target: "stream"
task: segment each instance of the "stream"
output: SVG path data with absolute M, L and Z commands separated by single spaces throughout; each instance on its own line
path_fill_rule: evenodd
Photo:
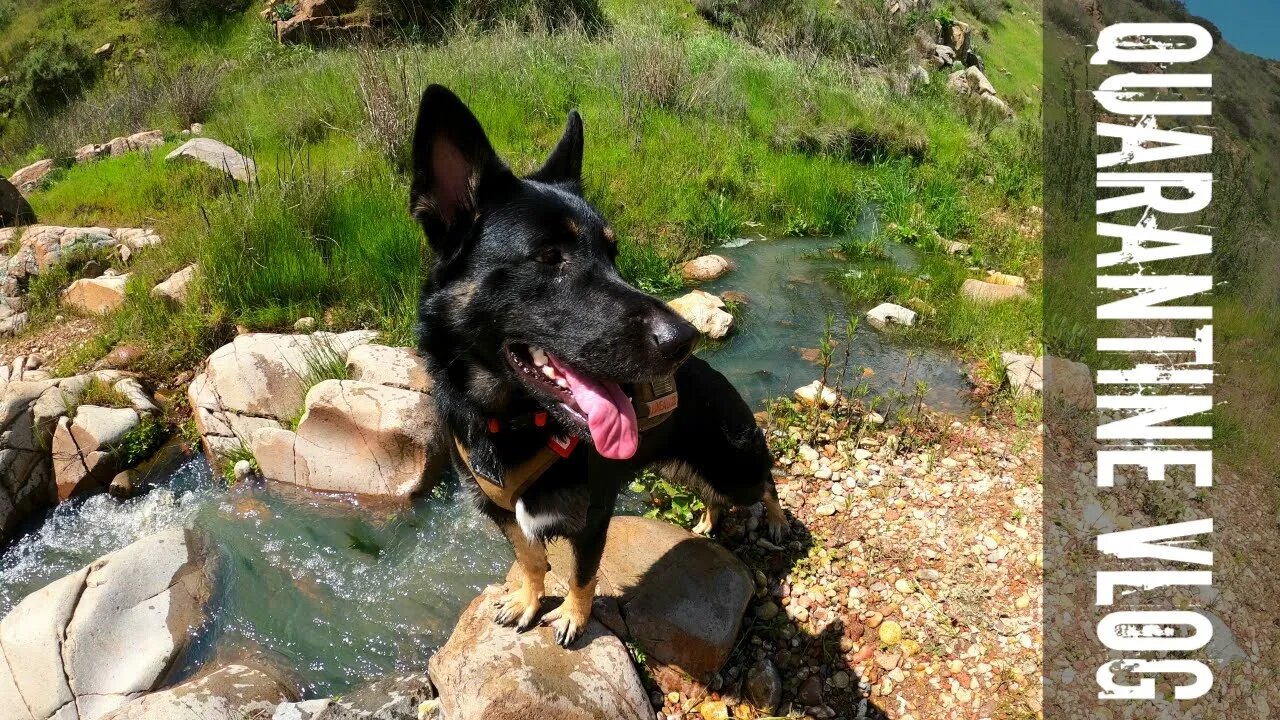
M 249 483 L 231 488 L 211 473 L 202 455 L 177 455 L 164 483 L 141 497 L 121 502 L 105 494 L 66 502 L 29 524 L 28 530 L 0 554 L 0 617 L 34 590 L 144 536 L 169 527 L 194 526 L 208 535 L 221 553 L 220 580 L 210 622 L 184 666 L 195 669 L 220 647 L 264 647 L 297 671 L 310 698 L 341 693 L 362 680 L 398 670 L 425 667 L 426 658 L 445 641 L 459 613 L 485 585 L 504 577 L 511 561 L 509 546 L 489 521 L 468 505 L 451 472 L 436 489 L 406 507 L 365 507 L 348 498 L 313 495 L 286 485 Z M 732 380 L 756 410 L 769 398 L 787 394 L 819 376 L 815 365 L 801 357 L 800 349 L 817 347 L 826 315 L 834 314 L 838 337 L 851 309 L 825 277 L 848 268 L 824 253 L 838 243 L 832 239 L 762 239 L 717 250 L 737 263 L 734 271 L 704 288 L 716 294 L 731 289 L 746 295 L 737 330 L 725 341 L 705 348 L 702 355 Z M 909 393 L 918 379 L 929 383 L 926 403 L 937 409 L 966 413 L 966 386 L 957 361 L 942 350 L 903 343 L 899 334 L 880 332 L 862 323 L 857 330 L 850 363 L 856 372 L 867 366 L 876 372 L 866 379 L 875 393 L 897 387 Z M 915 261 L 911 248 L 893 247 L 888 249 L 894 262 L 908 271 Z M 646 509 L 643 499 L 628 495 L 619 501 L 619 513 L 636 514 Z

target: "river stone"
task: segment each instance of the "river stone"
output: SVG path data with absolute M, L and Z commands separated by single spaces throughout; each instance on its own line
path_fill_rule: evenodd
M 705 684 L 722 668 L 734 646 L 743 616 L 756 588 L 750 572 L 737 557 L 717 543 L 673 525 L 651 518 L 620 516 L 612 519 L 599 572 L 597 596 L 616 600 L 620 614 L 604 613 L 601 618 L 620 637 L 638 646 L 649 659 Z M 552 569 L 547 586 L 562 594 L 567 588 L 565 573 L 573 567 L 567 543 L 553 542 L 547 549 Z
M 723 256 L 712 254 L 698 257 L 684 263 L 681 269 L 681 275 L 686 282 L 703 282 L 715 280 L 733 269 L 733 263 Z
M 65 717 L 94 720 L 161 685 L 175 658 L 185 649 L 191 635 L 205 620 L 204 607 L 210 595 L 212 567 L 204 542 L 187 530 L 175 529 L 153 535 L 106 556 L 26 597 L 0 623 L 0 708 L 29 707 L 34 720 Z
M 347 367 L 351 379 L 422 392 L 429 392 L 431 384 L 424 360 L 413 349 L 370 344 L 355 347 L 347 354 Z
M 216 169 L 221 170 L 240 182 L 251 182 L 256 176 L 256 165 L 252 159 L 248 158 L 229 146 L 211 138 L 203 137 L 196 137 L 181 145 L 166 156 L 166 161 L 181 158 L 189 158 L 194 159 Z
M 1006 377 L 1010 387 L 1016 395 L 1040 394 L 1043 390 L 1043 359 L 1029 355 L 1010 352 L 1003 352 L 1000 357 L 1005 367 Z
M 161 299 L 179 306 L 186 302 L 191 282 L 197 270 L 197 266 L 192 264 L 172 274 L 166 279 L 152 288 L 150 294 L 152 298 Z
M 422 490 L 427 477 L 437 475 L 444 455 L 433 448 L 433 406 L 429 394 L 355 380 L 325 380 L 311 389 L 306 398 L 306 410 L 295 433 L 286 430 L 266 429 L 255 432 L 249 445 L 266 479 L 291 483 L 319 491 L 406 498 Z
M 523 633 L 493 622 L 492 606 L 505 592 L 499 586 L 490 586 L 464 610 L 449 640 L 429 661 L 429 675 L 440 696 L 441 716 L 450 720 L 528 720 L 532 718 L 555 718 L 559 720 L 653 720 L 653 710 L 625 646 L 598 621 L 590 620 L 583 635 L 570 650 L 557 645 L 552 628 L 543 625 Z
M 296 701 L 298 697 L 296 684 L 283 677 L 278 669 L 263 661 L 248 660 L 212 669 L 206 669 L 191 679 L 173 687 L 146 695 L 104 716 L 102 720 L 240 720 L 270 717 L 279 703 Z
M 54 168 L 54 161 L 50 159 L 43 159 L 17 170 L 7 179 L 24 194 L 29 193 L 38 188 L 45 178 Z
M 207 391 L 213 403 L 212 409 L 285 421 L 295 417 L 303 407 L 304 391 L 301 379 L 307 372 L 308 360 L 322 354 L 333 354 L 345 357 L 351 348 L 372 341 L 377 335 L 372 331 L 355 331 L 341 334 L 320 332 L 310 335 L 286 335 L 263 333 L 251 333 L 237 336 L 234 341 L 213 352 L 207 360 Z
M 990 283 L 974 279 L 966 279 L 962 285 L 961 290 L 961 296 L 980 304 L 987 304 L 1009 300 L 1021 300 L 1029 298 L 1028 292 L 1023 288 L 1015 286 Z
M 15 185 L 5 178 L 0 177 L 0 227 L 6 227 L 26 225 L 36 222 L 36 215 L 28 202 Z
M 917 318 L 917 312 L 902 306 L 892 303 L 883 303 L 867 312 L 866 316 L 870 324 L 877 328 L 883 329 L 892 324 L 898 324 L 906 326 L 913 326 Z
M 719 297 L 701 290 L 694 290 L 687 294 L 669 301 L 668 305 L 682 317 L 693 325 L 702 333 L 713 339 L 720 339 L 729 333 L 733 325 L 733 316 L 724 310 L 724 302 Z
M 1094 410 L 1096 406 L 1096 397 L 1092 371 L 1086 364 L 1048 355 L 1041 359 L 1045 391 L 1048 401 L 1061 402 L 1081 410 Z
M 105 315 L 121 307 L 125 300 L 125 290 L 130 274 L 94 278 L 82 278 L 75 281 L 64 291 L 62 298 L 63 303 L 85 314 Z

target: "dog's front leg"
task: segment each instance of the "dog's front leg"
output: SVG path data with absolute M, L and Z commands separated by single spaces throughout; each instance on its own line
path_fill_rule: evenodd
M 516 556 L 513 569 L 521 581 L 518 587 L 498 601 L 495 620 L 504 625 L 514 625 L 518 631 L 523 632 L 534 626 L 545 590 L 545 578 L 548 568 L 545 544 L 540 540 L 527 537 L 512 516 L 501 524 L 502 530 L 511 542 Z
M 569 576 L 570 586 L 561 605 L 547 614 L 543 620 L 554 628 L 557 642 L 566 647 L 572 645 L 583 633 L 590 619 L 597 581 L 596 576 L 605 541 L 605 532 L 589 537 L 576 536 L 570 540 L 574 565 Z

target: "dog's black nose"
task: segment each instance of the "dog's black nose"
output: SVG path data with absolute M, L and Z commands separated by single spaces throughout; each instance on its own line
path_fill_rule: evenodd
M 659 352 L 665 359 L 678 364 L 687 358 L 692 352 L 700 336 L 698 330 L 688 322 L 677 316 L 668 317 L 656 316 L 650 322 L 650 327 L 652 334 L 653 340 Z

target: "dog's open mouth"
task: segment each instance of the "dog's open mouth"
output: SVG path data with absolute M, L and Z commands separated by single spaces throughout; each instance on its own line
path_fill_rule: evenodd
M 571 367 L 543 349 L 533 346 L 512 343 L 506 347 L 506 354 L 509 362 L 527 384 L 559 399 L 566 409 L 585 422 L 597 451 L 606 458 L 623 460 L 631 458 L 638 448 L 639 434 L 637 417 L 631 400 L 617 382 L 591 377 Z

